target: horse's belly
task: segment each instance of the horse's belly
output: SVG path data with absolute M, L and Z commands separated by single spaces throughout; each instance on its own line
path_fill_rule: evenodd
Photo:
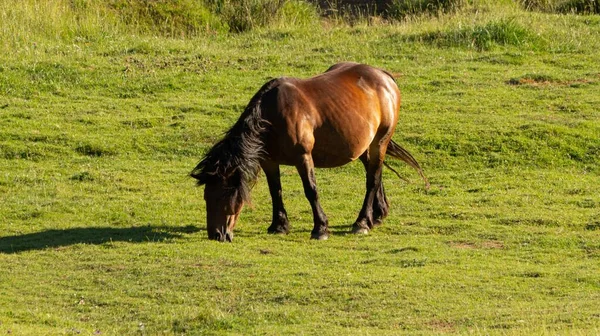
M 315 137 L 314 147 L 310 150 L 314 166 L 320 168 L 329 168 L 342 166 L 355 160 L 366 151 L 370 143 L 366 138 L 361 141 L 350 141 L 330 136 L 328 137 Z M 296 146 L 289 138 L 281 138 L 268 141 L 267 150 L 267 155 L 269 159 L 280 164 L 287 165 L 297 165 L 300 161 L 300 152 L 296 151 Z
M 313 151 L 312 155 L 314 166 L 318 168 L 329 168 L 342 166 L 356 159 L 358 157 L 353 157 L 346 155 L 341 155 L 329 153 L 322 153 L 318 151 Z
M 314 146 L 311 153 L 313 160 L 315 166 L 321 168 L 336 167 L 344 165 L 355 160 L 367 150 L 372 140 L 371 136 L 367 135 L 352 137 L 345 137 L 335 133 L 330 133 L 325 136 L 321 137 L 316 134 Z

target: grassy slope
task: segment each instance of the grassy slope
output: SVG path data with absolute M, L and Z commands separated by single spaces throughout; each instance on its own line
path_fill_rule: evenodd
M 310 29 L 280 28 L 227 37 L 217 36 L 180 41 L 135 36 L 65 43 L 41 41 L 0 54 L 0 219 L 3 227 L 0 240 L 0 331 L 18 334 L 101 334 L 304 333 L 311 334 L 368 333 L 593 334 L 600 332 L 599 162 L 600 100 L 599 18 L 545 15 L 505 9 L 463 14 L 393 26 Z M 219 244 L 205 240 L 202 192 L 185 176 L 201 155 L 235 119 L 252 94 L 271 76 L 310 76 L 341 60 L 363 61 L 398 73 L 405 103 L 395 140 L 406 145 L 424 165 L 434 187 L 426 193 L 411 170 L 393 162 L 414 184 L 404 184 L 388 171 L 384 178 L 393 209 L 384 226 L 364 238 L 346 234 L 362 202 L 364 178 L 360 163 L 316 173 L 334 236 L 327 242 L 308 241 L 312 218 L 294 169 L 283 168 L 284 194 L 294 233 L 284 237 L 265 234 L 271 207 L 264 177 L 254 189 L 254 207 L 244 210 L 234 244 Z M 467 30 L 492 24 L 507 28 L 506 21 L 526 29 L 525 41 L 504 45 L 491 44 L 482 50 L 470 46 L 477 38 Z

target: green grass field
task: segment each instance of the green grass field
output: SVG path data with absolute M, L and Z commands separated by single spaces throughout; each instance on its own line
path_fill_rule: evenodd
M 0 334 L 27 335 L 186 335 L 215 334 L 424 335 L 455 334 L 500 335 L 600 335 L 600 16 L 526 12 L 506 0 L 500 4 L 470 5 L 456 12 L 432 17 L 413 17 L 392 24 L 362 20 L 350 26 L 333 20 L 287 25 L 280 23 L 238 34 L 220 32 L 173 38 L 149 33 L 122 33 L 122 27 L 99 27 L 89 18 L 72 31 L 68 20 L 56 24 L 52 34 L 42 34 L 33 23 L 19 25 L 18 14 L 0 24 Z M 317 182 L 333 235 L 328 241 L 311 241 L 312 215 L 294 167 L 282 168 L 284 196 L 293 231 L 285 237 L 266 234 L 272 210 L 264 175 L 253 189 L 253 206 L 243 210 L 232 245 L 206 240 L 203 192 L 187 175 L 208 148 L 232 125 L 256 90 L 272 76 L 309 77 L 340 61 L 357 61 L 381 67 L 395 73 L 404 98 L 395 140 L 415 154 L 433 185 L 427 192 L 417 174 L 401 162 L 388 161 L 413 183 L 403 182 L 387 169 L 383 178 L 392 206 L 384 225 L 365 237 L 348 234 L 364 197 L 364 173 L 361 163 L 317 172 Z M 0 17 L 11 17 L 9 8 L 0 4 Z

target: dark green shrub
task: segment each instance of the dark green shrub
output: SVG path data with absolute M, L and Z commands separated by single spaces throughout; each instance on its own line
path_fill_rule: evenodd
M 600 14 L 600 0 L 570 0 L 564 2 L 557 6 L 557 12 L 564 13 L 591 14 Z
M 451 12 L 460 8 L 465 4 L 466 0 L 394 0 L 390 5 L 387 11 L 387 16 L 391 18 L 400 19 L 410 15 L 431 14 L 436 14 L 442 12 Z
M 564 13 L 587 14 L 600 14 L 600 0 L 519 0 L 520 5 L 528 10 L 539 11 L 553 13 Z

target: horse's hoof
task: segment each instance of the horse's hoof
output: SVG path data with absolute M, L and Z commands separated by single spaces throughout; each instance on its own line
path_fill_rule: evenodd
M 352 232 L 354 234 L 361 234 L 365 235 L 369 233 L 370 229 L 366 227 L 357 225 L 353 225 Z
M 289 227 L 285 226 L 276 226 L 274 227 L 272 226 L 268 228 L 268 233 L 271 234 L 276 234 L 287 235 L 290 231 Z
M 327 232 L 323 232 L 319 233 L 311 233 L 311 239 L 316 240 L 327 240 L 329 237 L 329 233 Z

